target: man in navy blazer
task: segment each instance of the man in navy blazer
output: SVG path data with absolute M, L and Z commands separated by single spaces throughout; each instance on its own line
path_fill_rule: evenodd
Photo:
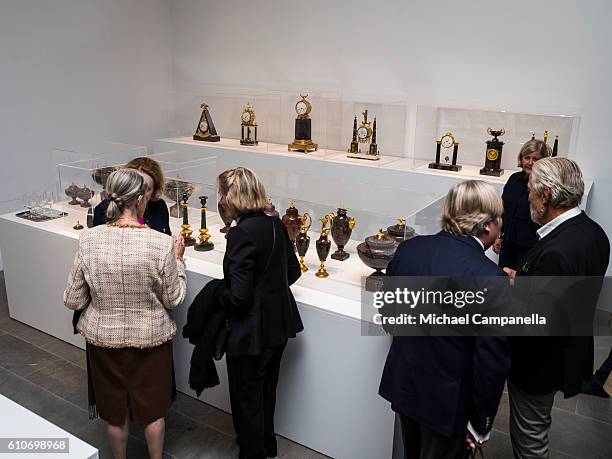
M 488 439 L 510 365 L 509 343 L 505 337 L 395 336 L 386 361 L 378 394 L 391 403 L 392 409 L 400 415 L 406 458 L 461 458 L 465 456 L 467 446 L 484 442 Z M 447 195 L 441 220 L 442 231 L 436 235 L 416 237 L 401 243 L 387 269 L 387 276 L 505 276 L 498 266 L 485 255 L 484 251 L 490 247 L 499 235 L 503 210 L 502 202 L 496 189 L 488 183 L 474 180 L 460 183 L 451 189 Z

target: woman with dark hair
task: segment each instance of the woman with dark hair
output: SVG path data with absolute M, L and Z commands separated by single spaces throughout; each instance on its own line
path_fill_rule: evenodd
M 502 236 L 493 244 L 493 249 L 499 256 L 499 265 L 502 269 L 506 267 L 516 270 L 523 256 L 538 240 L 537 230 L 540 226 L 531 219 L 527 185 L 533 165 L 540 159 L 550 156 L 551 152 L 549 146 L 541 140 L 533 139 L 524 144 L 518 155 L 518 165 L 522 170 L 511 175 L 504 187 L 502 197 L 504 208 Z
M 169 223 L 169 214 L 167 206 L 162 197 L 164 189 L 164 175 L 158 162 L 148 157 L 137 157 L 128 162 L 124 168 L 136 169 L 142 173 L 147 183 L 147 190 L 146 192 L 147 204 L 141 223 L 147 224 L 150 228 L 163 233 L 171 235 L 171 231 Z M 93 226 L 101 225 L 107 222 L 106 213 L 108 205 L 108 199 L 104 199 L 94 208 Z
M 98 415 L 107 422 L 107 432 L 115 458 L 125 458 L 128 434 L 128 419 L 145 426 L 144 433 L 151 458 L 162 458 L 165 426 L 164 418 L 172 402 L 173 384 L 172 338 L 176 335 L 176 324 L 169 312 L 184 300 L 186 289 L 185 265 L 183 260 L 184 244 L 180 238 L 174 243 L 172 237 L 153 230 L 141 222 L 147 203 L 147 182 L 140 172 L 130 169 L 122 169 L 111 173 L 107 182 L 108 203 L 106 211 L 107 224 L 92 228 L 80 234 L 79 246 L 64 294 L 64 303 L 69 309 L 83 311 L 75 327 L 87 342 L 88 379 L 90 394 L 94 394 L 95 405 L 90 402 L 90 417 Z
M 223 263 L 224 283 L 218 291 L 216 300 L 231 318 L 231 329 L 229 333 L 226 353 L 231 405 L 234 425 L 240 450 L 239 458 L 263 458 L 276 456 L 277 447 L 273 421 L 275 408 L 276 392 L 282 355 L 289 338 L 293 338 L 303 327 L 296 303 L 289 287 L 300 277 L 301 271 L 286 229 L 280 219 L 267 216 L 264 211 L 267 205 L 265 189 L 257 176 L 248 169 L 240 167 L 223 172 L 218 179 L 219 202 L 236 221 L 237 225 L 229 230 L 227 237 L 227 247 Z

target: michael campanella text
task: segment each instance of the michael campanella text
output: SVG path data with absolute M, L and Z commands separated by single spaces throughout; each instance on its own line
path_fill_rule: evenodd
M 388 316 L 378 313 L 373 316 L 374 323 L 378 325 L 494 325 L 498 326 L 523 325 L 546 325 L 546 318 L 535 313 L 528 316 L 497 316 L 491 317 L 477 313 L 458 316 L 432 313 L 426 314 L 413 314 L 403 313 L 398 315 Z

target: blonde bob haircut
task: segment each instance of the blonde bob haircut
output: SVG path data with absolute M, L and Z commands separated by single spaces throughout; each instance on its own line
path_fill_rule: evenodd
M 148 157 L 138 157 L 129 161 L 125 166 L 127 168 L 138 170 L 145 173 L 151 177 L 153 181 L 153 189 L 152 200 L 159 200 L 162 196 L 165 186 L 164 175 L 158 162 Z
M 502 200 L 496 188 L 491 184 L 478 180 L 470 180 L 459 183 L 449 190 L 444 205 L 441 221 L 442 230 L 452 234 L 466 236 L 476 236 L 484 231 L 485 225 L 501 217 L 503 213 L 503 205 Z
M 543 140 L 536 139 L 532 139 L 524 143 L 518 155 L 517 160 L 517 166 L 522 168 L 522 161 L 523 157 L 527 155 L 532 153 L 537 152 L 544 158 L 551 156 L 552 152 L 550 146 L 546 144 Z
M 238 168 L 226 170 L 218 176 L 218 188 L 220 196 L 224 201 L 225 209 L 232 217 L 236 219 L 249 213 L 264 211 L 267 205 L 266 194 L 265 188 L 260 180 L 252 170 L 242 167 L 236 167 Z

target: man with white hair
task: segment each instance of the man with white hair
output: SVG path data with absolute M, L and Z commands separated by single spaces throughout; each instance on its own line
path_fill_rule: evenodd
M 527 255 L 518 271 L 506 270 L 511 276 L 596 276 L 603 278 L 608 266 L 610 250 L 609 240 L 602 228 L 578 208 L 585 190 L 581 170 L 573 160 L 555 157 L 542 159 L 534 165 L 529 181 L 529 200 L 532 219 L 541 226 L 537 231 L 540 238 Z M 567 337 L 524 337 L 511 339 L 512 362 L 508 385 L 510 405 L 510 432 L 515 458 L 548 458 L 548 434 L 551 424 L 551 411 L 556 391 L 562 390 L 566 399 L 580 393 L 582 380 L 590 378 L 593 370 L 593 338 L 588 336 Z M 599 293 L 598 289 L 576 306 L 586 311 L 590 308 L 594 311 Z

